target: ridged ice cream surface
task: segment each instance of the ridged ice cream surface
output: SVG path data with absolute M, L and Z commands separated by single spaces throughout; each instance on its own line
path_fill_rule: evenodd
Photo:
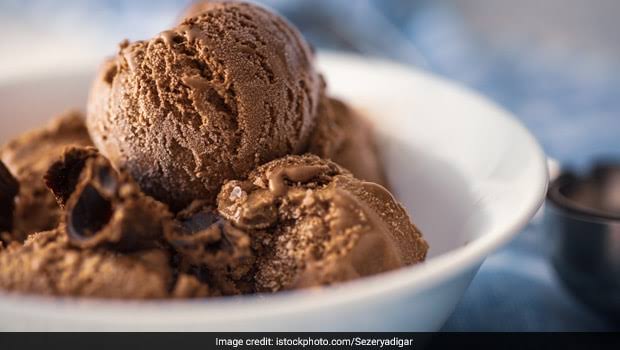
M 146 192 L 176 208 L 181 208 L 197 197 L 213 199 L 224 180 L 242 177 L 258 165 L 285 155 L 304 151 L 315 123 L 315 118 L 323 83 L 313 66 L 313 55 L 301 35 L 283 18 L 261 7 L 244 3 L 222 2 L 186 19 L 177 26 L 149 40 L 121 44 L 119 53 L 104 64 L 92 88 L 89 102 L 87 124 L 94 143 L 117 167 L 126 169 Z

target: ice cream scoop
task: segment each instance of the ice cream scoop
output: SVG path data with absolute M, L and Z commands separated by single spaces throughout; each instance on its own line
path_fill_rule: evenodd
M 424 261 L 428 249 L 428 245 L 403 208 L 386 189 L 379 185 L 354 178 L 350 173 L 334 163 L 312 155 L 286 157 L 273 161 L 253 171 L 246 180 L 227 182 L 218 197 L 218 209 L 220 214 L 252 237 L 257 260 L 254 277 L 256 290 L 260 292 L 275 292 L 280 290 L 327 285 L 376 274 Z
M 331 160 L 350 171 L 356 178 L 380 184 L 385 187 L 389 187 L 378 150 L 373 127 L 364 117 L 344 102 L 338 99 L 322 95 L 317 118 L 317 124 L 310 140 L 309 152 Z
M 256 166 L 288 154 L 303 152 L 307 147 L 309 136 L 313 129 L 323 83 L 313 66 L 313 56 L 309 47 L 297 30 L 281 17 L 259 6 L 233 2 L 217 2 L 193 17 L 188 17 L 175 27 L 149 40 L 121 44 L 119 53 L 104 64 L 92 88 L 89 101 L 87 124 L 96 146 L 116 167 L 126 169 L 146 193 L 168 204 L 175 210 L 181 209 L 196 199 L 214 199 L 225 180 L 244 177 Z

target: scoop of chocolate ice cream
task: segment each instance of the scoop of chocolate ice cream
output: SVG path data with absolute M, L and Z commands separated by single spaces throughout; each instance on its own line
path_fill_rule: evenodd
M 252 237 L 257 259 L 254 276 L 256 289 L 264 292 L 331 284 L 376 274 L 419 262 L 425 259 L 428 246 L 402 207 L 385 188 L 376 184 L 359 180 L 334 163 L 312 155 L 290 156 L 269 163 L 252 172 L 246 181 L 231 181 L 225 184 L 218 198 L 219 213 Z
M 68 146 L 88 146 L 92 144 L 85 125 L 83 116 L 79 112 L 69 111 L 55 118 L 45 127 L 25 133 L 10 141 L 0 149 L 0 158 L 5 163 L 7 168 L 15 177 L 20 185 L 19 192 L 16 199 L 14 211 L 13 229 L 10 234 L 11 240 L 22 241 L 31 233 L 54 229 L 58 225 L 60 210 L 53 197 L 44 184 L 43 177 L 49 166 L 59 158 Z
M 183 208 L 195 199 L 214 199 L 225 179 L 241 178 L 258 165 L 291 153 L 298 153 L 305 150 L 314 125 L 322 82 L 314 69 L 312 53 L 301 35 L 283 18 L 261 7 L 245 3 L 221 2 L 183 21 L 177 26 L 149 40 L 122 44 L 118 55 L 105 63 L 91 90 L 88 109 L 88 128 L 97 147 L 117 168 L 125 168 L 147 193 L 177 209 Z
M 322 95 L 317 118 L 317 125 L 310 139 L 309 152 L 331 160 L 350 171 L 358 179 L 373 182 L 389 187 L 386 179 L 382 162 L 378 150 L 372 125 L 362 116 L 342 101 Z

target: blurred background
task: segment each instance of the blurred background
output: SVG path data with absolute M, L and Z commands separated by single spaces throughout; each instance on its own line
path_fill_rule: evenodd
M 319 49 L 344 50 L 370 56 L 385 57 L 448 77 L 479 91 L 514 113 L 538 138 L 548 155 L 557 159 L 566 167 L 583 168 L 598 158 L 620 158 L 620 21 L 620 1 L 612 0 L 460 0 L 452 1 L 434 0 L 265 0 L 260 2 L 274 8 L 298 26 L 312 44 Z M 0 42 L 0 80 L 41 71 L 63 71 L 85 62 L 99 61 L 103 56 L 115 53 L 117 44 L 124 38 L 132 40 L 148 38 L 170 26 L 191 0 L 67 0 L 63 1 L 29 0 L 0 0 L 0 27 L 5 34 Z M 446 326 L 447 331 L 539 331 L 616 330 L 620 328 L 578 301 L 561 284 L 548 262 L 550 245 L 539 221 L 535 219 L 510 246 L 487 260 L 461 304 Z

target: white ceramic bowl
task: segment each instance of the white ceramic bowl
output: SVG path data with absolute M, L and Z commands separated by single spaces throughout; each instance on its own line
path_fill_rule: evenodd
M 547 183 L 547 173 L 544 155 L 536 141 L 510 114 L 478 95 L 452 83 L 420 71 L 384 61 L 334 54 L 322 54 L 320 61 L 332 93 L 345 99 L 362 110 L 374 121 L 381 136 L 382 149 L 391 183 L 397 196 L 405 205 L 431 245 L 430 257 L 426 263 L 386 274 L 316 291 L 304 291 L 261 297 L 248 297 L 181 302 L 125 302 L 91 301 L 0 295 L 0 330 L 52 330 L 75 331 L 97 330 L 198 331 L 435 331 L 441 327 L 460 299 L 485 257 L 509 241 L 532 217 L 543 200 Z M 55 76 L 29 77 L 0 84 L 0 140 L 41 123 L 52 114 L 71 106 L 84 106 L 90 74 L 59 74 Z

